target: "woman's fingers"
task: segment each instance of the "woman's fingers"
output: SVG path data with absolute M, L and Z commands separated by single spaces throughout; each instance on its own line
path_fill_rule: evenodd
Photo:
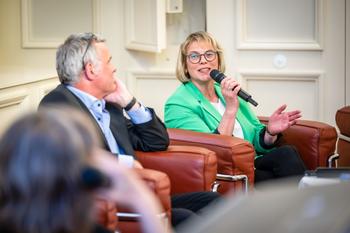
M 299 119 L 301 116 L 301 112 L 298 110 L 294 110 L 296 111 L 289 112 L 287 113 L 290 121 L 293 121 Z
M 240 85 L 235 79 L 231 78 L 226 78 L 222 81 L 221 86 L 221 88 L 223 92 L 226 92 L 228 93 L 235 92 L 233 93 L 237 94 L 241 87 Z
M 288 105 L 284 104 L 282 105 L 276 109 L 274 113 L 273 114 L 273 115 L 277 114 L 281 114 L 286 108 L 287 106 Z

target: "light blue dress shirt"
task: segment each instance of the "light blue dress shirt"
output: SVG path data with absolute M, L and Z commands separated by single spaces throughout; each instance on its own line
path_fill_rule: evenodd
M 76 96 L 80 99 L 93 115 L 96 121 L 100 127 L 106 139 L 111 152 L 118 155 L 119 159 L 124 160 L 123 156 L 124 152 L 122 148 L 118 146 L 118 145 L 114 137 L 110 128 L 110 116 L 109 112 L 105 108 L 106 102 L 104 99 L 100 100 L 93 96 L 74 87 L 70 85 L 65 86 Z M 150 111 L 141 104 L 141 107 L 135 110 L 131 110 L 126 113 L 129 115 L 131 121 L 135 124 L 139 124 L 144 123 L 150 121 L 152 117 Z M 130 162 L 130 158 L 124 158 L 127 160 Z

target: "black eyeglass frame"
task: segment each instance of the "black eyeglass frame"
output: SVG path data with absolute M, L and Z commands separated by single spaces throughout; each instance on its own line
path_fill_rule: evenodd
M 87 52 L 91 46 L 92 42 L 92 41 L 97 39 L 96 35 L 92 33 L 90 33 L 88 38 L 87 39 L 88 44 L 87 45 L 82 57 L 82 70 L 85 70 L 85 62 L 84 62 L 86 54 L 87 54 Z
M 186 56 L 187 59 L 193 64 L 197 64 L 201 61 L 202 57 L 203 56 L 207 62 L 209 62 L 213 61 L 217 58 L 218 54 L 218 51 L 209 50 L 205 51 L 205 52 L 201 54 L 194 52 L 187 55 Z M 198 60 L 197 62 L 193 62 L 190 57 L 192 56 L 190 55 L 192 55 L 195 54 L 199 56 Z M 208 59 L 207 56 L 208 52 L 213 53 L 214 55 L 213 59 Z

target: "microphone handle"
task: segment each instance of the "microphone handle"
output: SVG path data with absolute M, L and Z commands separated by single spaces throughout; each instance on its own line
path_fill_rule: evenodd
M 259 104 L 254 100 L 253 100 L 251 95 L 246 92 L 242 89 L 240 89 L 240 91 L 236 94 L 240 97 L 246 101 L 250 103 L 254 106 L 256 107 Z M 210 73 L 210 77 L 218 83 L 221 83 L 224 78 L 226 78 L 225 74 L 220 72 L 219 71 L 214 69 Z
M 251 95 L 244 91 L 245 90 L 240 89 L 238 93 L 236 94 L 246 101 L 251 98 Z
M 257 102 L 253 100 L 251 95 L 246 92 L 242 89 L 240 89 L 237 95 L 246 101 L 250 103 L 254 106 L 256 107 L 258 104 Z

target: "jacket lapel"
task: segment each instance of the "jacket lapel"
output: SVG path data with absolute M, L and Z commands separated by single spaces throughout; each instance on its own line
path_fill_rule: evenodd
M 189 93 L 195 98 L 196 98 L 202 109 L 210 115 L 218 122 L 220 122 L 221 118 L 221 116 L 220 114 L 215 108 L 203 95 L 198 89 L 192 82 L 188 82 L 190 83 L 187 83 L 186 88 L 187 88 Z M 222 93 L 217 92 L 217 87 L 215 86 L 216 91 L 221 101 L 225 104 L 226 103 L 222 100 L 224 99 L 221 94 Z
M 202 110 L 206 112 L 212 117 L 211 120 L 216 119 L 214 120 L 218 123 L 221 121 L 222 117 L 218 111 L 215 108 L 203 95 L 198 89 L 192 82 L 188 82 L 185 86 L 190 94 L 197 100 L 200 105 Z M 218 83 L 214 83 L 214 87 L 217 94 L 220 100 L 224 105 L 226 108 L 226 102 L 221 92 L 221 89 L 219 84 Z M 241 108 L 239 108 L 237 112 L 236 117 L 237 120 L 241 125 L 244 124 L 244 120 L 245 118 L 242 112 Z M 238 98 L 241 105 L 242 99 Z M 206 114 L 204 114 L 204 117 L 206 117 Z M 244 134 L 244 129 L 243 132 Z
M 135 155 L 134 150 L 131 143 L 130 144 L 131 140 L 129 137 L 128 127 L 131 124 L 130 121 L 126 121 L 124 116 L 123 113 L 123 109 L 114 105 L 114 106 L 108 103 L 107 102 L 106 107 L 106 108 L 110 114 L 111 117 L 110 128 L 119 148 L 121 148 L 124 152 L 126 154 L 131 155 Z M 125 127 L 125 124 L 127 124 L 127 127 Z
M 107 140 L 104 135 L 99 125 L 98 124 L 90 111 L 82 101 L 76 96 L 67 88 L 63 85 L 61 85 L 63 84 L 59 85 L 58 90 L 62 93 L 68 98 L 70 103 L 75 106 L 78 107 L 87 114 L 87 115 L 91 120 L 95 126 L 99 134 L 101 139 L 102 139 L 106 149 L 110 151 L 109 146 Z

